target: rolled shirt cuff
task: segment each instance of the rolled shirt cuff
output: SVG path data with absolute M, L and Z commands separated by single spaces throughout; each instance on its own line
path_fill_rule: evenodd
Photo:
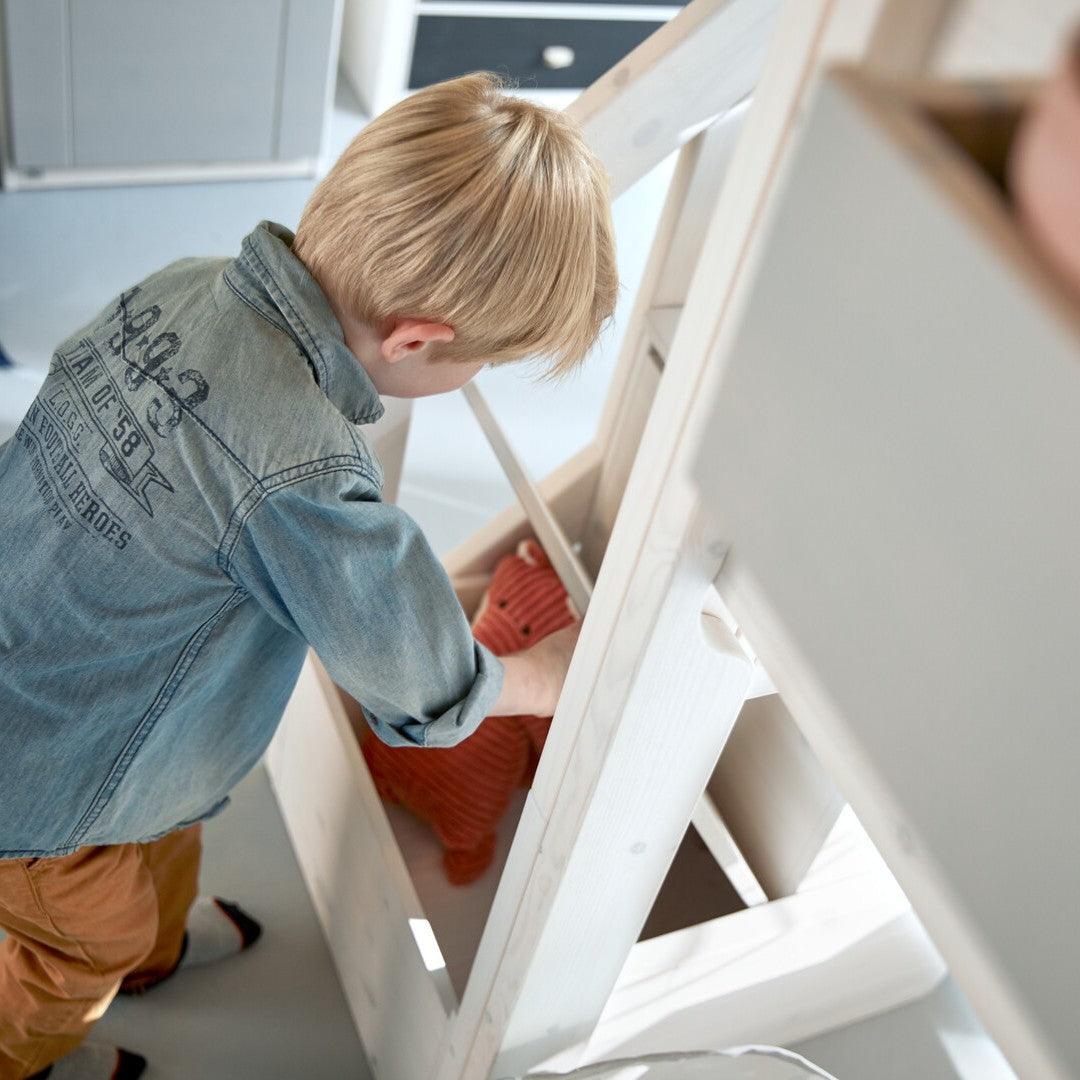
M 389 746 L 449 747 L 460 743 L 475 731 L 493 708 L 501 692 L 505 670 L 501 660 L 485 646 L 474 640 L 476 669 L 477 673 L 466 695 L 435 718 L 425 722 L 409 719 L 399 725 L 391 725 L 377 718 L 365 706 L 365 713 L 374 733 Z

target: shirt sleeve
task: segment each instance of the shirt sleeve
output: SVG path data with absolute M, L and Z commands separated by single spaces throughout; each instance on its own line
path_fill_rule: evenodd
M 380 501 L 374 487 L 359 474 L 337 472 L 305 478 L 268 494 L 245 521 L 229 559 L 229 572 L 282 624 L 304 638 L 315 651 L 333 680 L 362 704 L 370 727 L 386 744 L 446 747 L 462 741 L 478 727 L 499 696 L 503 679 L 502 661 L 476 641 L 447 575 L 416 523 L 398 507 Z

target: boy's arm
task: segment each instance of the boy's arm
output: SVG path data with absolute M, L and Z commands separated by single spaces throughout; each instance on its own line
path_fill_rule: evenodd
M 488 714 L 497 716 L 516 715 L 550 716 L 554 713 L 571 658 L 580 632 L 580 624 L 574 624 L 552 634 L 527 650 L 501 658 L 504 668 L 504 677 L 501 692 Z
M 373 732 L 390 745 L 450 746 L 468 737 L 488 714 L 552 714 L 572 650 L 571 634 L 556 635 L 504 661 L 476 642 L 447 576 L 416 523 L 397 507 L 377 500 L 370 482 L 355 473 L 333 472 L 302 478 L 266 495 L 223 551 L 228 572 L 281 624 L 306 639 L 335 681 L 361 703 Z

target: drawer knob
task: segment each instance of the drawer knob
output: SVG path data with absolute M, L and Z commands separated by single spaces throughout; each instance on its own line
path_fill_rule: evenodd
M 544 65 L 550 69 L 563 69 L 571 66 L 575 60 L 574 50 L 570 47 L 562 45 L 549 45 L 543 49 L 542 58 Z

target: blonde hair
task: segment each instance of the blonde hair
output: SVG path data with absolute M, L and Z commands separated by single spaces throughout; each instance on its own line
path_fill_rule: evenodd
M 491 72 L 476 72 L 422 89 L 376 117 L 356 137 L 315 190 L 297 227 L 293 250 L 337 304 L 368 325 L 378 327 L 390 316 L 410 316 L 448 324 L 455 329 L 454 341 L 440 343 L 439 358 L 502 363 L 534 356 L 550 357 L 552 374 L 560 374 L 580 364 L 614 310 L 618 286 L 607 174 L 574 122 L 561 113 L 503 93 L 508 84 Z

